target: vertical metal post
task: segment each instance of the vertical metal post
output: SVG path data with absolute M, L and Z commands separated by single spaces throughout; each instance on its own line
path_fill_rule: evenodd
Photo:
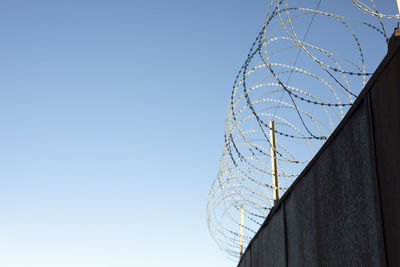
M 273 180 L 273 192 L 274 206 L 276 205 L 279 199 L 278 183 L 278 179 L 277 158 L 276 142 L 275 129 L 275 121 L 273 120 L 269 122 L 270 133 L 271 153 L 272 176 Z
M 244 212 L 243 214 L 244 210 L 242 209 L 244 209 L 243 205 L 241 205 L 240 210 L 240 258 L 242 258 L 243 252 L 243 228 L 244 216 Z

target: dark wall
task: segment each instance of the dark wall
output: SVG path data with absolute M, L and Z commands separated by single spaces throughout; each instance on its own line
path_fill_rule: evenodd
M 311 162 L 277 204 L 247 248 L 238 267 L 285 266 L 400 266 L 400 90 L 400 37 L 392 37 L 388 53 L 344 119 Z

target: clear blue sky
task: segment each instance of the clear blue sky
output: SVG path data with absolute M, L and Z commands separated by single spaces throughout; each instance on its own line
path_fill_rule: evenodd
M 208 192 L 216 175 L 218 161 L 222 151 L 225 114 L 234 76 L 244 60 L 250 45 L 263 23 L 266 3 L 262 1 L 136 1 L 39 1 L 5 0 L 0 6 L 0 267 L 172 266 L 232 266 L 208 234 L 205 211 Z
M 250 46 L 263 24 L 268 1 L 211 0 L 199 1 L 136 1 L 120 0 L 52 1 L 2 0 L 0 8 L 0 267 L 56 267 L 195 266 L 234 266 L 217 247 L 208 232 L 205 211 L 208 192 L 215 177 L 222 150 L 225 114 L 234 77 L 245 59 Z

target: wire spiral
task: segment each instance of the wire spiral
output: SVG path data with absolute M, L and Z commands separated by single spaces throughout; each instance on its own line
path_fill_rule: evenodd
M 219 247 L 234 261 L 240 257 L 240 209 L 243 205 L 245 219 L 243 241 L 245 248 L 263 222 L 273 206 L 272 191 L 270 144 L 268 122 L 272 120 L 276 122 L 278 172 L 279 176 L 279 195 L 283 194 L 308 163 L 342 119 L 372 73 L 367 71 L 365 57 L 357 31 L 367 31 L 380 37 L 384 45 L 388 38 L 382 18 L 399 18 L 399 15 L 386 15 L 379 13 L 373 1 L 369 1 L 372 8 L 358 0 L 352 0 L 353 5 L 365 12 L 372 15 L 367 22 L 318 10 L 319 2 L 316 9 L 294 7 L 290 7 L 287 0 L 272 0 L 269 5 L 265 23 L 252 45 L 245 62 L 236 76 L 228 108 L 225 127 L 224 145 L 217 176 L 210 190 L 207 206 L 207 218 L 209 231 Z M 314 43 L 306 42 L 308 31 L 314 18 L 327 26 Z M 339 30 L 343 42 L 332 44 L 328 30 L 331 26 L 335 33 Z M 303 67 L 295 67 L 300 55 Z M 302 40 L 298 36 L 305 36 Z

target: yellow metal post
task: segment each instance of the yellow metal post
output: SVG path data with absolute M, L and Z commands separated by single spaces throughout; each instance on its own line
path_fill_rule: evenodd
M 276 205 L 279 199 L 278 183 L 278 179 L 277 158 L 276 142 L 275 129 L 275 120 L 274 122 L 273 120 L 269 122 L 270 133 L 271 153 L 271 158 L 273 185 L 273 192 L 274 206 Z
M 244 212 L 243 208 L 244 209 L 243 205 L 241 205 L 240 212 L 240 258 L 242 258 L 243 252 L 243 230 L 244 216 Z

